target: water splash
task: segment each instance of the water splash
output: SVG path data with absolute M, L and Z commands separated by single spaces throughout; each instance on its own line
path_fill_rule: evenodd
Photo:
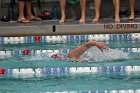
M 29 56 L 23 57 L 24 61 L 40 61 L 45 60 L 46 61 L 50 61 L 51 58 L 47 55 L 49 54 L 42 53 L 40 54 L 38 54 Z
M 98 48 L 97 47 L 93 47 L 87 50 L 87 51 L 82 54 L 82 58 L 83 57 L 87 59 L 93 59 L 97 62 L 104 61 L 108 61 L 122 59 L 128 59 L 129 58 L 128 53 L 126 53 L 122 51 L 115 49 L 109 49 L 111 48 L 107 49 L 106 49 L 102 51 Z

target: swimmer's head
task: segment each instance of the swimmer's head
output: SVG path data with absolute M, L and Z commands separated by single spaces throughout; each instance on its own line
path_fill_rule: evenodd
M 52 53 L 51 58 L 61 59 L 59 60 L 64 60 L 64 57 L 59 54 L 53 54 Z

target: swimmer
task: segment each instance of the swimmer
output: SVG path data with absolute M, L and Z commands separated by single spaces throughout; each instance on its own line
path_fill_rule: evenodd
M 80 56 L 88 49 L 94 46 L 98 47 L 102 52 L 104 50 L 102 49 L 107 49 L 108 48 L 106 44 L 102 42 L 90 41 L 87 42 L 80 46 L 70 51 L 67 55 L 67 59 L 72 60 L 74 60 L 80 62 L 84 61 L 85 59 Z M 65 60 L 65 58 L 59 54 L 53 54 L 52 53 L 51 58 L 56 58 L 61 60 Z

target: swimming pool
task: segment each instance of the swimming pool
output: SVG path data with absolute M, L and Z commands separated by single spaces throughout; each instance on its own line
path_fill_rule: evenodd
M 0 92 L 3 93 L 50 93 L 54 92 L 59 93 L 113 93 L 140 93 L 140 60 L 132 59 L 135 57 L 140 56 L 140 34 L 135 33 L 133 34 L 114 34 L 82 35 L 58 36 L 38 36 L 16 37 L 1 37 L 0 40 L 1 47 L 0 52 L 0 81 Z M 129 54 L 132 58 L 128 59 L 97 62 L 83 62 L 85 63 L 66 61 L 62 61 L 54 59 L 47 57 L 51 52 L 66 54 L 72 49 L 80 45 L 87 40 L 93 40 L 102 41 L 106 43 L 110 48 L 120 50 L 125 52 Z

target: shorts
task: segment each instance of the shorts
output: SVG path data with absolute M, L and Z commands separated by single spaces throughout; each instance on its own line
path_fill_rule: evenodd
M 67 2 L 71 4 L 75 4 L 79 2 L 79 0 L 67 0 Z

